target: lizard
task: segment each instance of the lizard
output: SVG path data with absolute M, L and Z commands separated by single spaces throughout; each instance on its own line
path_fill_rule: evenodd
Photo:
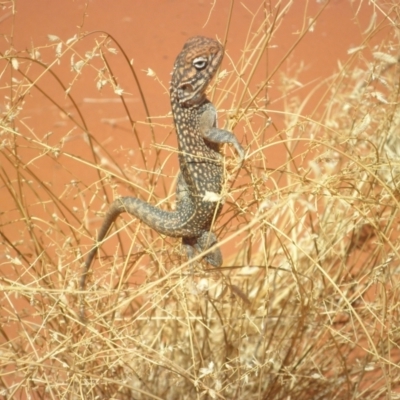
M 245 154 L 244 150 L 233 133 L 217 127 L 217 113 L 213 104 L 208 100 L 205 92 L 221 63 L 224 55 L 224 47 L 214 39 L 198 36 L 188 39 L 174 64 L 170 88 L 170 101 L 178 142 L 178 155 L 180 170 L 177 180 L 176 195 L 176 211 L 165 211 L 135 197 L 122 197 L 113 201 L 104 219 L 98 234 L 96 244 L 87 255 L 79 287 L 84 290 L 86 277 L 98 247 L 105 237 L 112 224 L 121 213 L 127 212 L 140 220 L 159 233 L 167 236 L 181 238 L 183 247 L 189 259 L 217 244 L 217 237 L 211 230 L 211 225 L 221 211 L 222 205 L 211 194 L 221 195 L 224 175 L 221 146 L 226 143 L 233 144 L 242 162 Z M 223 261 L 220 249 L 216 248 L 205 255 L 204 260 L 215 267 L 220 267 Z

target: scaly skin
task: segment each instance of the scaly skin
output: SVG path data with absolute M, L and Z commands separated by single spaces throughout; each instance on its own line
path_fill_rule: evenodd
M 222 144 L 229 143 L 234 146 L 242 161 L 244 157 L 244 150 L 231 132 L 216 128 L 216 110 L 204 93 L 221 63 L 224 51 L 222 46 L 215 40 L 203 37 L 193 37 L 186 42 L 174 65 L 170 89 L 170 97 L 174 121 L 177 132 L 180 170 L 176 192 L 177 203 L 175 212 L 164 211 L 135 197 L 122 197 L 112 203 L 98 234 L 97 243 L 103 240 L 112 224 L 119 215 L 124 212 L 130 213 L 161 234 L 173 237 L 180 237 L 189 258 L 193 258 L 195 253 L 207 250 L 217 242 L 215 234 L 210 231 L 212 223 L 220 213 L 222 207 L 218 201 L 210 201 L 210 193 L 219 195 L 222 191 L 223 181 L 223 167 L 220 149 Z M 204 260 L 216 267 L 223 265 L 221 251 L 217 249 L 205 255 Z M 79 286 L 84 289 L 86 276 L 97 250 L 97 245 L 88 254 Z

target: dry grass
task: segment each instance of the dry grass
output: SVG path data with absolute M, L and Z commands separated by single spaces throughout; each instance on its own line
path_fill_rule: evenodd
M 272 8 L 263 26 L 252 27 L 242 59 L 227 61 L 212 91 L 213 101 L 249 150 L 245 166 L 239 170 L 230 149 L 226 149 L 226 205 L 215 228 L 226 253 L 231 252 L 220 271 L 198 264 L 192 274 L 176 240 L 161 237 L 128 215 L 118 220 L 117 236 L 113 230 L 98 259 L 84 295 L 89 323 L 83 325 L 78 319 L 79 297 L 77 287 L 84 256 L 90 249 L 97 224 L 111 200 L 125 187 L 133 187 L 133 193 L 167 209 L 174 207 L 173 187 L 164 165 L 177 156 L 168 141 L 173 133 L 170 115 L 134 123 L 126 103 L 126 116 L 119 128 L 133 133 L 127 146 L 109 154 L 86 124 L 84 112 L 72 93 L 84 75 L 97 82 L 110 97 L 128 101 L 113 76 L 111 57 L 125 58 L 122 49 L 113 54 L 117 44 L 104 35 L 74 38 L 68 42 L 54 37 L 50 45 L 21 54 L 11 49 L 1 59 L 2 96 L 9 96 L 1 120 L 0 176 L 2 198 L 11 206 L 0 215 L 2 264 L 1 275 L 1 303 L 0 394 L 5 398 L 23 398 L 148 399 L 400 399 L 399 263 L 400 83 L 398 5 L 365 32 L 365 39 L 335 75 L 315 89 L 322 92 L 318 114 L 302 115 L 307 102 L 295 94 L 298 87 L 295 74 L 284 75 L 283 61 L 268 74 L 263 70 L 265 50 L 273 41 L 273 30 L 278 29 L 286 6 L 282 1 L 280 10 Z M 45 96 L 62 126 L 52 135 L 34 124 L 28 102 Z M 282 88 L 284 129 L 278 130 L 273 122 L 277 116 L 267 104 L 267 87 L 272 78 Z M 54 67 L 59 63 L 69 65 L 73 53 L 71 86 L 63 86 Z M 372 45 L 375 36 L 384 26 L 389 41 Z M 271 168 L 267 160 L 272 153 L 282 155 L 279 164 Z M 48 177 L 56 170 L 58 186 Z M 126 147 L 136 147 L 134 157 Z M 155 140 L 154 129 L 161 133 Z

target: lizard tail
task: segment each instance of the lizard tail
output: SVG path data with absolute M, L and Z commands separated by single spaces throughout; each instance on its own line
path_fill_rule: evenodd
M 126 212 L 135 216 L 153 229 L 162 234 L 172 237 L 194 237 L 202 231 L 196 232 L 191 221 L 195 214 L 193 207 L 186 204 L 182 204 L 177 211 L 164 211 L 146 202 L 134 197 L 123 197 L 114 201 L 110 207 L 105 217 L 102 225 L 98 234 L 96 245 L 91 249 L 85 261 L 84 270 L 81 277 L 80 284 L 80 290 L 84 289 L 87 275 L 91 264 L 99 246 L 105 237 L 112 224 L 121 213 Z M 185 199 L 180 203 L 185 203 Z
M 80 281 L 80 290 L 84 290 L 86 278 L 91 264 L 99 246 L 99 245 L 103 240 L 111 226 L 116 219 L 124 210 L 119 207 L 117 201 L 114 201 L 107 213 L 105 217 L 102 225 L 98 234 L 96 244 L 90 251 L 85 261 L 84 268 Z
M 182 197 L 177 203 L 177 207 L 176 211 L 165 211 L 146 202 L 134 197 L 124 197 L 115 201 L 113 205 L 118 201 L 118 209 L 120 213 L 125 211 L 134 216 L 159 233 L 172 237 L 195 237 L 202 232 L 201 226 L 197 230 L 193 220 L 197 217 L 196 208 L 189 197 Z

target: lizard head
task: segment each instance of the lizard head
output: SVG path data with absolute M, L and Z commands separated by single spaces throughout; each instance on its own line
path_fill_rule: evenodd
M 172 76 L 171 85 L 171 92 L 181 105 L 185 107 L 200 105 L 205 101 L 205 92 L 211 80 L 215 74 L 222 61 L 224 50 L 221 44 L 214 39 L 198 36 L 189 39 L 185 44 L 181 52 L 176 59 Z

